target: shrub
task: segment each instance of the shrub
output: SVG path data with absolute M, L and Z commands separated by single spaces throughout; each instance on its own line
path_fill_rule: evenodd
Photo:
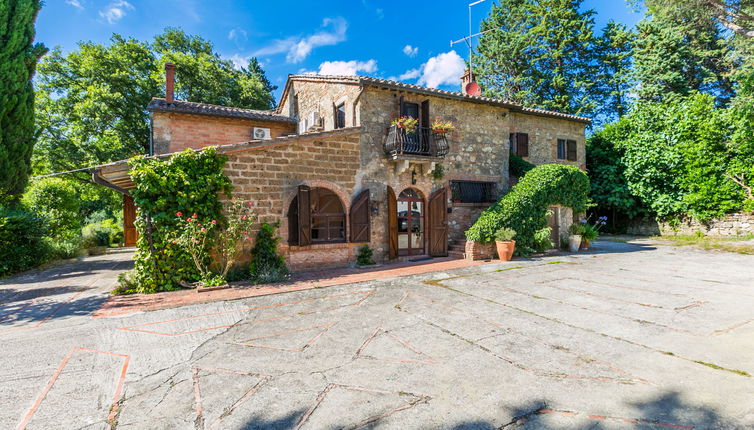
M 279 282 L 285 279 L 288 273 L 284 258 L 277 253 L 277 247 L 280 239 L 275 232 L 279 225 L 279 221 L 272 224 L 263 223 L 259 231 L 256 236 L 255 244 L 251 251 L 250 276 L 251 280 L 257 283 L 268 283 Z
M 534 237 L 534 242 L 533 249 L 537 252 L 541 253 L 546 251 L 554 247 L 554 245 L 551 240 L 551 235 L 552 229 L 549 227 L 545 227 L 535 232 Z
M 513 240 L 516 234 L 515 230 L 514 230 L 510 228 L 503 227 L 503 228 L 498 229 L 495 234 L 495 240 L 498 241 L 504 242 Z
M 588 206 L 589 181 L 585 173 L 573 166 L 551 164 L 535 167 L 497 203 L 483 212 L 479 218 L 466 233 L 467 240 L 485 243 L 493 242 L 496 231 L 503 227 L 513 228 L 516 232 L 518 254 L 525 255 L 537 250 L 544 244 L 544 236 L 543 229 L 547 228 L 547 212 L 550 205 L 558 204 L 572 208 L 576 212 L 583 212 Z
M 121 242 L 123 237 L 123 232 L 122 225 L 113 219 L 108 218 L 89 223 L 82 230 L 83 247 L 100 246 L 109 246 L 113 244 Z M 90 217 L 89 220 L 96 219 L 100 217 Z M 104 211 L 99 213 L 104 215 Z
M 139 293 L 178 289 L 180 281 L 195 281 L 200 278 L 188 252 L 170 241 L 180 221 L 175 212 L 196 213 L 202 219 L 213 219 L 223 222 L 220 194 L 230 195 L 231 185 L 223 170 L 227 158 L 218 154 L 214 148 L 208 148 L 201 151 L 186 150 L 167 159 L 139 157 L 130 160 L 131 168 L 130 175 L 136 185 L 133 195 L 137 208 L 136 226 L 139 233 L 133 280 Z
M 79 195 L 76 185 L 73 181 L 57 177 L 50 177 L 41 179 L 31 184 L 22 200 L 23 205 L 32 211 L 46 219 L 48 227 L 48 234 L 54 238 L 72 238 L 80 235 L 82 224 L 81 209 Z
M 536 167 L 534 164 L 528 162 L 521 157 L 515 154 L 510 153 L 509 158 L 509 168 L 510 174 L 515 176 L 521 179 L 527 173 L 531 170 Z
M 370 246 L 366 244 L 359 248 L 357 259 L 357 265 L 362 266 L 366 266 L 376 264 L 373 260 L 373 250 Z
M 49 245 L 42 239 L 46 232 L 45 220 L 32 212 L 21 210 L 13 210 L 0 208 L 0 277 L 37 266 L 47 261 L 49 257 Z

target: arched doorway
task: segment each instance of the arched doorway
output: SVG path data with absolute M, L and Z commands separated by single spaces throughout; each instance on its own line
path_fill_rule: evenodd
M 398 256 L 402 256 L 421 255 L 425 254 L 425 204 L 424 199 L 420 192 L 412 188 L 409 188 L 400 193 L 397 199 Z

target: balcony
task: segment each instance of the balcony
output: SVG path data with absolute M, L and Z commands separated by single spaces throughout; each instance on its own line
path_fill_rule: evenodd
M 418 127 L 414 133 L 407 133 L 404 129 L 392 126 L 388 129 L 388 133 L 384 145 L 384 150 L 387 155 L 394 159 L 400 159 L 426 158 L 437 159 L 442 158 L 449 152 L 449 144 L 445 134 L 435 133 L 430 127 Z

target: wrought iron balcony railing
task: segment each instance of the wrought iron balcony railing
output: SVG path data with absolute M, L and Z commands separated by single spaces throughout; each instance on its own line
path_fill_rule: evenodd
M 434 132 L 431 128 L 425 127 L 418 127 L 414 133 L 408 133 L 403 129 L 395 126 L 391 126 L 388 131 L 384 146 L 385 153 L 390 156 L 409 155 L 436 157 L 443 157 L 448 153 L 449 145 L 446 135 L 441 133 Z

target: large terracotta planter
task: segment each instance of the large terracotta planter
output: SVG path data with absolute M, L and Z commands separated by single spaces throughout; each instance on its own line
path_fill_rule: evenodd
M 582 250 L 589 250 L 591 245 L 591 241 L 586 239 L 582 238 L 580 246 L 581 251 Z
M 569 236 L 569 251 L 572 252 L 578 252 L 579 249 L 581 245 L 581 241 L 582 241 L 581 235 L 573 235 Z
M 510 261 L 513 255 L 515 248 L 515 241 L 511 240 L 512 241 L 496 241 L 496 247 L 499 258 L 502 261 Z

